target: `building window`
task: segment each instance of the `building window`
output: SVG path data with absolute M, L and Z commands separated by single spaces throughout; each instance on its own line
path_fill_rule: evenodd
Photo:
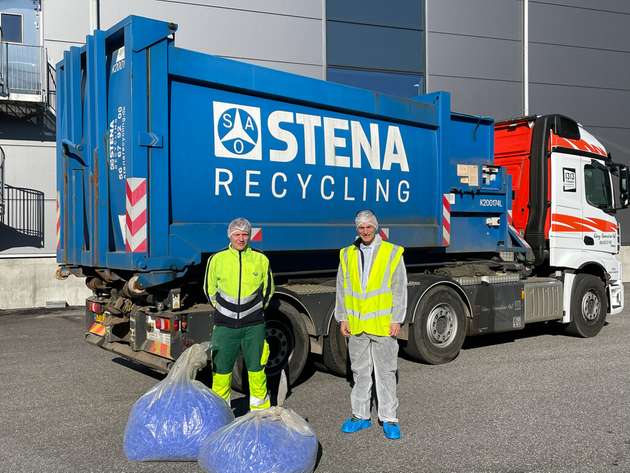
M 22 17 L 21 15 L 15 14 L 2 13 L 1 18 L 0 25 L 2 33 L 2 41 L 8 42 L 21 43 L 23 42 Z

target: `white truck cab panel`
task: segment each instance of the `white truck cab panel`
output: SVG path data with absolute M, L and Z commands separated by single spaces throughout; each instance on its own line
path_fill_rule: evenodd
M 550 266 L 558 268 L 566 268 L 564 291 L 565 321 L 569 321 L 571 294 L 573 277 L 571 269 L 577 272 L 589 265 L 600 267 L 608 277 L 608 294 L 610 305 L 610 313 L 620 312 L 623 307 L 622 267 L 619 258 L 619 226 L 614 214 L 609 210 L 614 207 L 612 181 L 610 172 L 606 165 L 607 153 L 603 145 L 582 127 L 580 127 L 580 140 L 572 140 L 561 138 L 552 134 L 551 145 L 552 149 L 550 162 L 551 178 L 551 202 L 549 224 L 549 234 Z

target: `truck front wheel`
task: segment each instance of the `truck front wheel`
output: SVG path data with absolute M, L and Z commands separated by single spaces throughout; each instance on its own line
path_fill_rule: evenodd
M 293 385 L 297 380 L 305 367 L 310 349 L 310 342 L 303 316 L 291 305 L 284 301 L 279 301 L 275 307 L 271 307 L 266 314 L 266 338 L 270 349 L 270 353 L 266 368 L 267 378 L 273 378 L 278 376 L 285 369 L 289 385 Z M 240 356 L 233 371 L 232 388 L 242 393 L 248 392 L 247 379 L 247 370 Z
M 571 321 L 566 330 L 573 335 L 585 338 L 593 337 L 598 334 L 605 322 L 606 317 L 607 307 L 604 282 L 596 276 L 589 274 L 579 274 L 575 276 L 571 299 Z
M 405 352 L 414 359 L 433 365 L 446 363 L 454 359 L 459 353 L 464 341 L 466 333 L 466 312 L 464 304 L 458 294 L 452 289 L 446 286 L 439 286 L 432 289 L 422 297 L 416 308 L 414 322 L 410 327 L 409 339 L 405 348 Z

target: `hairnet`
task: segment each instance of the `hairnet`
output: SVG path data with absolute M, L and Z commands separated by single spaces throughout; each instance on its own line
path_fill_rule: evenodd
M 378 223 L 377 219 L 375 215 L 372 211 L 368 210 L 363 210 L 358 212 L 355 218 L 355 224 L 357 228 L 361 225 L 371 225 L 378 229 Z
M 229 223 L 227 233 L 228 237 L 230 237 L 232 233 L 237 232 L 245 232 L 251 235 L 251 223 L 247 219 L 239 217 L 233 220 Z

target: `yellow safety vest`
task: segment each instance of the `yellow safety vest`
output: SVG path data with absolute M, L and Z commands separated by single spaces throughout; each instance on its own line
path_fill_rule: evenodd
M 383 241 L 378 248 L 373 258 L 365 290 L 361 286 L 361 277 L 359 269 L 360 249 L 355 244 L 340 250 L 340 260 L 343 277 L 344 297 L 344 303 L 351 334 L 357 335 L 363 332 L 378 336 L 389 336 L 390 327 L 393 309 L 393 297 L 391 287 L 393 275 L 401 259 L 404 249 L 405 248 Z
M 214 322 L 230 326 L 238 326 L 263 320 L 263 310 L 269 302 L 274 290 L 273 278 L 269 266 L 269 260 L 264 254 L 249 247 L 240 252 L 231 247 L 212 255 L 207 264 L 205 282 L 205 291 L 218 313 Z

